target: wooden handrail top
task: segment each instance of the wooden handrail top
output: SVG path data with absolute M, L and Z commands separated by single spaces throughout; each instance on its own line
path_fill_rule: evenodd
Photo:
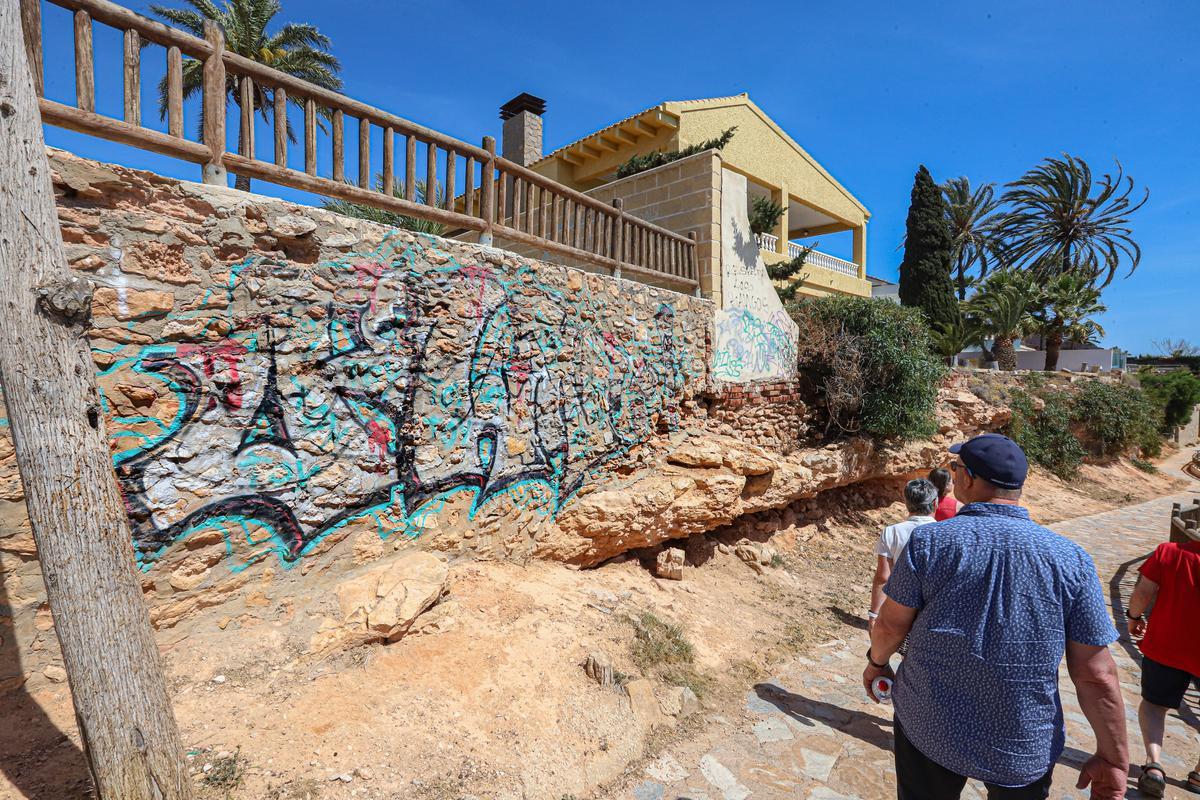
M 185 54 L 202 59 L 208 57 L 213 51 L 211 45 L 204 40 L 144 16 L 107 0 L 46 0 L 50 3 L 71 11 L 85 10 L 94 20 L 121 30 L 136 30 L 142 38 L 165 47 L 176 46 Z
M 222 56 L 226 66 L 235 74 L 247 76 L 261 85 L 284 88 L 290 97 L 301 99 L 312 99 L 320 105 L 336 110 L 340 110 L 354 117 L 367 119 L 380 127 L 390 127 L 396 132 L 436 144 L 454 152 L 486 161 L 490 155 L 482 148 L 454 138 L 377 108 L 286 74 L 226 50 Z

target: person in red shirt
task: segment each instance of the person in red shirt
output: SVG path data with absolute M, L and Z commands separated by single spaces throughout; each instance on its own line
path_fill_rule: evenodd
M 1141 567 L 1139 579 L 1126 609 L 1131 636 L 1141 639 L 1140 646 L 1143 655 L 1141 685 L 1142 700 L 1139 707 L 1139 720 L 1147 758 L 1137 785 L 1142 792 L 1153 797 L 1163 797 L 1166 785 L 1165 771 L 1159 762 L 1164 737 L 1165 719 L 1169 710 L 1178 709 L 1190 684 L 1200 684 L 1200 636 L 1196 635 L 1196 622 L 1200 617 L 1200 542 L 1190 541 L 1182 544 L 1162 543 Z M 1187 788 L 1200 794 L 1200 761 L 1187 777 Z M 1152 606 L 1152 610 L 1148 623 L 1144 613 Z
M 938 491 L 939 501 L 935 509 L 934 518 L 937 522 L 952 518 L 956 515 L 960 505 L 954 495 L 953 477 L 950 471 L 944 468 L 938 468 L 931 471 L 928 476 L 928 480 L 934 484 Z

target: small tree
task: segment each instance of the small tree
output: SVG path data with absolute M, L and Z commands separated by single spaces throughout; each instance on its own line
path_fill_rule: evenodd
M 993 339 L 991 352 L 1002 370 L 1013 371 L 1018 367 L 1013 341 L 1031 330 L 1034 322 L 1030 311 L 1040 305 L 1036 286 L 1021 273 L 1010 271 L 999 271 L 991 274 L 986 280 L 980 290 L 967 304 L 970 316 L 978 322 L 984 333 Z
M 1200 356 L 1200 347 L 1185 339 L 1164 338 L 1152 340 L 1152 345 L 1160 355 L 1170 358 L 1183 358 Z
M 760 195 L 753 200 L 749 217 L 751 231 L 756 235 L 767 233 L 774 229 L 783 215 L 784 206 L 765 195 Z
M 768 276 L 773 282 L 783 282 L 783 286 L 776 285 L 775 289 L 782 303 L 787 304 L 793 302 L 799 289 L 803 284 L 805 275 L 802 271 L 808 257 L 816 245 L 803 247 L 798 255 L 791 259 L 773 264 L 768 264 L 766 268 Z
M 1065 273 L 1053 277 L 1044 284 L 1041 299 L 1044 305 L 1032 313 L 1032 329 L 1041 335 L 1046 354 L 1044 365 L 1044 371 L 1056 371 L 1061 348 L 1068 341 L 1084 344 L 1094 343 L 1106 334 L 1103 327 L 1092 318 L 1105 312 L 1107 308 L 1100 300 L 1101 291 L 1093 287 L 1087 278 L 1073 273 Z
M 1156 374 L 1152 370 L 1144 368 L 1139 374 L 1139 381 L 1145 394 L 1163 411 L 1163 421 L 1166 429 L 1186 425 L 1190 421 L 1194 409 L 1200 402 L 1200 378 L 1187 370 L 1176 370 L 1162 374 Z
M 941 190 L 923 164 L 916 173 L 907 220 L 904 256 L 900 267 L 899 294 L 902 304 L 919 308 L 924 312 L 931 327 L 936 328 L 954 324 L 960 313 L 951 276 L 951 256 L 953 245 L 947 223 L 948 210 Z

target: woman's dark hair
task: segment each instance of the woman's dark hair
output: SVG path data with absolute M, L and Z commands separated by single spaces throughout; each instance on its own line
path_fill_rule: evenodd
M 951 483 L 951 474 L 946 468 L 938 468 L 931 470 L 927 479 L 934 484 L 938 491 L 939 498 L 944 498 L 948 493 L 949 487 Z

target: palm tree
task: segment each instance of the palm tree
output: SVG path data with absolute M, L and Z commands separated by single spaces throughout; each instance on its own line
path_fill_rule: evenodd
M 996 214 L 1001 202 L 994 196 L 994 184 L 987 183 L 972 190 L 968 177 L 960 177 L 947 180 L 941 187 L 948 209 L 947 221 L 950 227 L 953 245 L 951 265 L 957 281 L 959 300 L 965 300 L 968 289 L 973 282 L 968 274 L 976 267 L 979 273 L 976 280 L 984 278 L 988 273 L 990 262 L 999 253 L 999 241 L 995 234 Z
M 444 224 L 415 217 L 408 216 L 370 206 L 342 200 L 331 199 L 322 201 L 322 208 L 340 214 L 415 232 L 439 236 L 445 232 L 446 228 Z M 427 183 L 422 180 L 417 180 L 414 187 L 415 201 L 422 204 L 427 203 Z M 436 182 L 434 204 L 438 207 L 443 207 L 445 195 L 442 183 Z M 376 191 L 383 192 L 383 175 L 377 175 L 375 179 Z M 393 196 L 404 199 L 404 189 L 401 184 L 393 189 Z
M 1041 335 L 1046 353 L 1044 371 L 1056 371 L 1063 342 L 1068 341 L 1086 344 L 1093 343 L 1105 335 L 1104 328 L 1091 317 L 1107 312 L 1107 308 L 1100 300 L 1100 290 L 1094 287 L 1082 276 L 1075 274 L 1063 274 L 1052 279 L 1043 286 L 1042 300 L 1045 304 L 1042 309 L 1034 312 L 1033 328 Z
M 992 273 L 986 280 L 980 290 L 966 305 L 967 313 L 982 327 L 984 334 L 992 338 L 992 353 L 1001 370 L 1012 371 L 1017 367 L 1014 340 L 1032 330 L 1033 320 L 1031 310 L 1040 306 L 1037 286 L 1023 274 L 1012 270 L 1004 270 Z
M 973 345 L 981 345 L 985 332 L 980 323 L 965 307 L 964 312 L 956 321 L 936 327 L 930 332 L 935 351 L 945 360 L 948 366 L 954 366 L 954 360 L 957 355 Z
M 271 35 L 266 29 L 281 10 L 280 0 L 227 0 L 222 10 L 211 0 L 183 0 L 190 9 L 152 5 L 151 12 L 198 37 L 204 37 L 204 20 L 215 21 L 224 31 L 227 50 L 326 89 L 337 90 L 341 88 L 340 63 L 329 51 L 331 41 L 311 24 L 286 23 Z M 185 99 L 200 91 L 203 84 L 203 62 L 189 58 L 183 62 L 182 88 Z M 266 120 L 273 112 L 274 90 L 256 85 L 252 101 L 255 110 Z M 160 118 L 167 114 L 168 92 L 167 79 L 164 75 L 158 86 Z M 240 106 L 240 93 L 236 76 L 230 75 L 225 82 L 229 98 Z M 250 179 L 238 175 L 235 184 L 236 188 L 249 191 Z M 288 126 L 289 139 L 295 140 Z M 289 98 L 298 105 L 300 100 Z
M 1147 202 L 1149 193 L 1146 189 L 1140 199 L 1133 198 L 1134 180 L 1124 174 L 1118 161 L 1116 175 L 1106 174 L 1094 182 L 1090 168 L 1083 159 L 1065 154 L 1063 159 L 1049 158 L 1009 185 L 1001 200 L 1011 207 L 999 222 L 999 232 L 1007 244 L 1007 253 L 1013 264 L 1029 268 L 1043 278 L 1064 273 L 1078 274 L 1102 288 L 1110 283 L 1124 259 L 1130 263 L 1130 275 L 1140 262 L 1141 250 L 1133 238 L 1129 217 Z

